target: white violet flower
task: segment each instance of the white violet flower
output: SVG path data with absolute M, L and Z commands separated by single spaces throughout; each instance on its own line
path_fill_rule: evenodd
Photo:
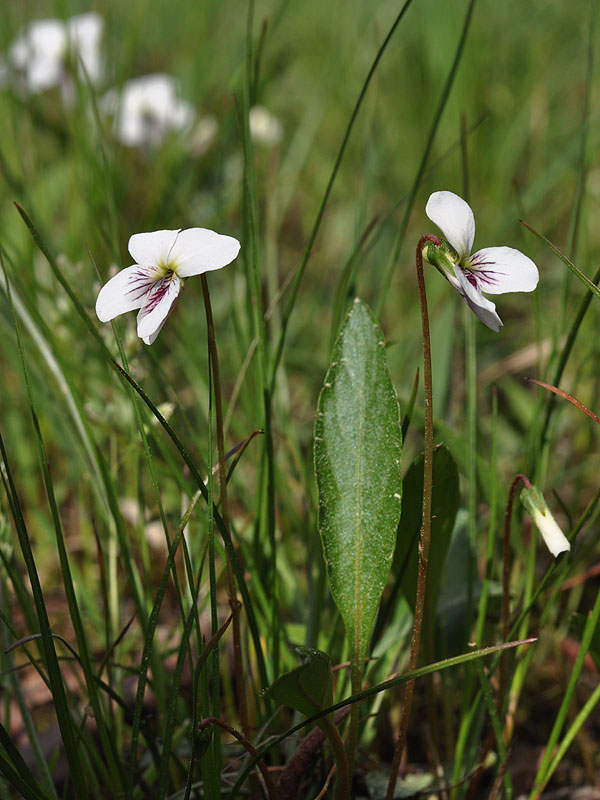
M 234 238 L 202 228 L 193 228 L 184 230 L 165 230 L 135 234 L 129 240 L 128 249 L 136 264 L 123 269 L 103 286 L 96 301 L 96 313 L 101 322 L 107 322 L 119 315 L 134 309 L 140 309 L 137 318 L 137 334 L 148 345 L 152 344 L 158 335 L 183 287 L 185 278 L 224 267 L 236 258 L 240 249 L 240 243 Z
M 425 255 L 440 270 L 459 293 L 471 309 L 486 326 L 497 332 L 503 324 L 495 309 L 495 304 L 483 296 L 482 292 L 497 294 L 522 291 L 529 292 L 536 288 L 539 278 L 538 270 L 534 262 L 518 250 L 508 247 L 497 247 L 485 248 L 471 254 L 475 233 L 475 220 L 470 206 L 460 197 L 450 191 L 439 191 L 430 196 L 426 206 L 426 214 L 441 230 L 450 248 L 439 249 L 428 246 Z
M 30 93 L 38 93 L 54 87 L 60 87 L 67 98 L 71 97 L 73 90 L 73 81 L 68 70 L 70 58 L 76 66 L 79 76 L 86 76 L 93 85 L 100 83 L 103 78 L 103 64 L 100 45 L 103 29 L 103 19 L 98 13 L 92 12 L 72 17 L 65 21 L 58 19 L 49 19 L 37 20 L 22 30 L 10 47 L 8 54 L 8 63 L 18 76 L 18 85 Z
M 101 104 L 105 112 L 114 114 L 114 134 L 124 145 L 133 147 L 146 145 L 157 146 L 165 139 L 170 132 L 180 131 L 190 127 L 194 121 L 195 113 L 193 106 L 188 102 L 180 98 L 176 81 L 168 74 L 156 73 L 133 79 L 125 83 L 119 93 L 115 88 L 106 93 Z
M 557 557 L 560 553 L 569 551 L 571 547 L 570 543 L 556 522 L 550 511 L 542 494 L 535 486 L 531 486 L 522 490 L 521 495 L 521 500 L 523 504 L 532 516 L 535 524 L 542 536 L 546 545 L 553 556 Z

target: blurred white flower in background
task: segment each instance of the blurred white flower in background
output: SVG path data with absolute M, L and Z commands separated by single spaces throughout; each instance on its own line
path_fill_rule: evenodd
M 137 263 L 120 271 L 102 287 L 96 301 L 96 313 L 101 322 L 106 322 L 131 310 L 140 309 L 137 318 L 137 334 L 148 346 L 155 341 L 183 287 L 185 278 L 224 267 L 236 258 L 241 248 L 237 239 L 200 227 L 183 230 L 164 230 L 136 234 L 130 237 L 128 250 Z
M 193 106 L 188 102 L 180 98 L 176 81 L 167 74 L 157 73 L 136 78 L 126 82 L 120 91 L 112 89 L 103 96 L 101 106 L 103 111 L 114 115 L 114 134 L 124 145 L 133 147 L 146 145 L 157 146 L 172 132 L 182 131 L 190 127 L 194 121 L 195 113 Z
M 280 143 L 283 135 L 283 129 L 281 121 L 263 106 L 257 105 L 250 109 L 249 114 L 249 123 L 250 135 L 255 142 L 269 146 L 275 146 Z
M 66 100 L 72 99 L 74 88 L 72 75 L 75 70 L 83 80 L 88 79 L 94 86 L 102 81 L 104 74 L 103 60 L 100 46 L 104 23 L 102 17 L 94 11 L 64 20 L 56 19 L 37 20 L 24 28 L 10 46 L 4 71 L 13 73 L 16 86 L 24 92 L 37 93 L 59 86 Z
M 200 157 L 206 154 L 210 149 L 216 140 L 218 132 L 218 123 L 216 118 L 211 115 L 207 115 L 200 118 L 194 126 L 190 133 L 189 140 L 189 151 L 192 156 Z
M 461 197 L 449 191 L 438 191 L 430 196 L 426 206 L 426 214 L 441 230 L 450 248 L 437 248 L 428 245 L 426 258 L 441 271 L 462 297 L 470 308 L 485 325 L 496 332 L 503 324 L 495 309 L 495 304 L 484 297 L 482 293 L 499 294 L 510 292 L 532 292 L 538 284 L 539 274 L 534 262 L 518 250 L 508 247 L 491 247 L 480 250 L 471 255 L 475 234 L 475 222 L 472 209 Z

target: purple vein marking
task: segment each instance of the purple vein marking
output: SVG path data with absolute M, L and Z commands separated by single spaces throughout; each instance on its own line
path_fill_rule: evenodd
M 174 291 L 177 293 L 179 282 L 177 277 L 171 272 L 163 278 L 154 282 L 154 286 L 149 289 L 142 310 L 144 315 L 151 313 L 170 292 Z

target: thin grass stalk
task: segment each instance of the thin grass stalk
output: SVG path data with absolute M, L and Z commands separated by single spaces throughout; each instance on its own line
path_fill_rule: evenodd
M 95 717 L 112 784 L 112 789 L 116 794 L 122 791 L 124 783 L 124 776 L 120 759 L 115 747 L 114 739 L 107 727 L 102 707 L 96 689 L 87 638 L 73 584 L 69 560 L 65 544 L 61 520 L 51 475 L 49 463 L 35 406 L 29 371 L 26 360 L 20 327 L 12 300 L 8 278 L 5 272 L 7 294 L 11 307 L 18 348 L 31 416 L 35 433 L 39 459 L 49 506 L 53 522 L 62 578 L 70 616 L 77 642 L 89 700 Z
M 253 602 L 248 590 L 247 583 L 230 535 L 217 509 L 213 506 L 213 511 L 216 524 L 222 537 L 225 548 L 233 566 L 252 636 L 257 658 L 260 679 L 264 686 L 268 685 L 267 673 Z M 144 391 L 123 368 L 113 361 L 113 365 L 123 378 L 132 385 L 163 428 L 173 443 L 190 472 L 192 478 L 203 496 L 204 500 L 208 503 L 208 489 L 202 478 L 197 466 L 180 439 L 160 412 Z
M 161 756 L 156 784 L 156 797 L 162 798 L 167 795 L 169 767 L 172 755 L 173 734 L 176 726 L 177 706 L 181 698 L 181 680 L 186 658 L 189 648 L 189 641 L 194 621 L 194 607 L 197 601 L 197 596 L 192 598 L 192 606 L 187 616 L 185 627 L 182 633 L 175 669 L 171 680 L 166 711 L 166 721 L 162 736 Z M 190 671 L 193 671 L 194 665 L 190 662 Z M 169 793 L 173 788 L 169 786 Z
M 246 62 L 242 112 L 241 116 L 244 154 L 244 188 L 245 228 L 249 241 L 247 261 L 252 320 L 257 346 L 256 350 L 259 396 L 263 412 L 264 446 L 257 495 L 257 522 L 262 533 L 266 533 L 269 549 L 268 581 L 270 587 L 271 611 L 270 615 L 271 635 L 271 665 L 274 679 L 279 675 L 280 641 L 280 616 L 277 559 L 277 548 L 275 534 L 275 479 L 272 425 L 272 399 L 274 392 L 274 383 L 269 384 L 269 371 L 267 347 L 267 335 L 259 269 L 258 246 L 259 231 L 256 198 L 256 186 L 253 150 L 249 127 L 249 110 L 252 97 L 254 0 L 248 0 L 248 9 L 246 29 Z
M 495 385 L 492 391 L 492 429 L 490 463 L 492 478 L 490 492 L 488 533 L 487 542 L 485 575 L 483 579 L 478 612 L 478 617 L 476 627 L 476 641 L 477 647 L 482 647 L 489 598 L 490 582 L 492 578 L 494 560 L 496 536 L 497 490 L 497 455 L 498 433 L 498 394 Z
M 16 764 L 13 760 L 9 760 L 0 749 L 0 774 L 4 775 L 10 783 L 12 787 L 16 789 L 25 800 L 46 800 L 46 795 L 43 794 L 36 784 L 34 777 L 25 765 L 25 769 L 22 768 L 19 759 Z M 5 749 L 12 744 L 12 738 L 0 723 L 0 743 Z
M 558 594 L 569 563 L 563 559 L 560 565 L 553 563 L 530 597 L 528 603 L 521 612 L 510 629 L 509 636 L 514 637 L 519 630 L 524 630 L 523 626 L 536 601 L 554 578 L 554 587 L 552 595 L 544 605 L 539 620 L 539 628 L 542 629 Z M 474 699 L 468 712 L 462 720 L 458 738 L 456 753 L 464 754 L 469 731 L 483 699 L 481 690 Z M 519 665 L 511 684 L 512 688 L 511 698 L 520 693 L 532 659 L 534 654 L 534 649 L 530 648 L 526 653 Z M 600 500 L 600 488 L 590 502 L 569 536 L 570 542 L 580 532 Z M 505 734 L 505 739 L 508 744 L 512 735 L 511 720 L 506 721 Z M 501 656 L 497 656 L 490 666 L 489 674 L 491 677 L 500 662 Z M 458 790 L 452 792 L 453 798 Z
M 600 618 L 600 590 L 596 596 L 593 608 L 590 612 L 581 639 L 581 643 L 574 663 L 570 672 L 569 681 L 566 689 L 540 764 L 534 782 L 530 798 L 532 800 L 540 795 L 550 776 L 550 769 L 553 759 L 554 752 L 567 716 L 568 710 L 575 693 L 576 687 L 584 665 L 584 661 L 589 649 Z
M 508 755 L 503 736 L 503 728 L 501 720 L 493 695 L 490 684 L 490 678 L 486 674 L 481 662 L 475 662 L 475 668 L 478 675 L 486 706 L 490 717 L 493 735 L 495 740 L 498 754 L 498 762 L 496 772 L 497 777 L 504 769 L 504 780 L 506 800 L 512 800 L 513 794 L 513 789 L 510 774 L 505 768 Z M 477 779 L 477 772 L 473 778 Z
M 518 488 L 521 483 L 527 488 L 532 487 L 526 475 L 518 474 L 514 479 L 510 487 L 505 514 L 505 520 L 503 544 L 503 556 L 502 583 L 503 589 L 502 612 L 501 616 L 502 622 L 503 640 L 508 641 L 510 622 L 510 570 L 511 564 L 510 537 L 514 500 Z M 500 661 L 500 675 L 497 699 L 493 714 L 490 710 L 491 728 L 483 746 L 483 753 L 480 760 L 484 761 L 493 744 L 494 738 L 498 740 L 497 724 L 502 714 L 506 724 L 507 662 L 503 657 Z M 469 790 L 468 799 L 478 796 L 483 769 L 481 767 L 476 769 Z M 490 709 L 487 694 L 489 687 L 482 684 L 483 698 Z M 504 748 L 504 736 L 501 732 L 502 748 Z M 463 719 L 467 716 L 465 707 L 463 711 Z
M 440 239 L 428 233 L 420 239 L 416 249 L 416 267 L 420 301 L 423 344 L 424 408 L 425 419 L 424 428 L 424 466 L 422 520 L 418 548 L 418 569 L 413 628 L 411 640 L 408 667 L 409 673 L 416 669 L 419 651 L 426 595 L 426 588 L 431 522 L 431 513 L 433 482 L 433 395 L 430 334 L 422 250 L 426 243 L 430 242 L 437 246 L 441 244 Z M 414 681 L 408 681 L 402 693 L 401 703 L 402 713 L 399 733 L 395 748 L 390 778 L 387 789 L 386 800 L 393 800 L 395 788 L 406 740 L 414 690 Z
M 84 799 L 87 795 L 87 783 L 85 779 L 74 726 L 67 700 L 65 691 L 40 582 L 15 484 L 13 480 L 3 439 L 0 433 L 0 471 L 10 507 L 31 586 L 41 638 L 43 660 L 47 670 L 59 727 L 63 741 L 76 796 Z
M 590 105 L 590 95 L 592 82 L 595 36 L 595 21 L 597 0 L 591 0 L 590 6 L 591 16 L 588 32 L 587 60 L 584 103 L 583 112 L 580 128 L 580 144 L 577 177 L 569 227 L 567 251 L 571 260 L 575 262 L 576 256 L 582 203 L 585 191 L 587 166 L 586 161 L 587 142 L 589 133 Z M 569 275 L 566 271 L 562 282 L 559 312 L 560 316 L 555 327 L 555 353 L 558 346 L 558 342 L 566 320 L 567 310 L 571 280 Z
M 204 648 L 194 668 L 193 689 L 191 735 L 192 742 L 184 800 L 189 800 L 193 783 L 194 765 L 198 755 L 199 740 L 201 732 L 198 727 L 199 719 L 202 715 L 199 711 L 201 698 L 202 695 L 200 681 L 204 674 L 203 668 L 214 647 L 216 647 L 220 639 L 227 629 L 232 620 L 231 614 L 219 629 L 216 635 L 211 638 Z M 208 692 L 204 692 L 205 696 Z
M 463 23 L 460 37 L 456 52 L 430 127 L 422 157 L 409 194 L 407 199 L 405 209 L 398 230 L 392 252 L 385 271 L 381 290 L 376 308 L 376 316 L 380 315 L 388 295 L 394 270 L 396 266 L 418 189 L 422 180 L 441 118 L 451 91 L 459 64 L 461 60 L 476 0 L 470 0 Z
M 466 304 L 463 310 L 465 372 L 467 441 L 466 448 L 466 470 L 467 474 L 466 487 L 468 557 L 467 590 L 467 608 L 465 618 L 465 635 L 468 642 L 473 618 L 474 602 L 473 592 L 476 576 L 473 572 L 473 559 L 477 564 L 477 524 L 476 519 L 477 497 L 477 404 L 476 318 Z M 473 670 L 467 670 L 466 678 L 462 685 L 460 723 L 468 716 L 472 699 L 475 677 Z M 462 748 L 456 747 L 452 783 L 456 784 L 459 779 L 460 769 L 464 753 Z M 466 156 L 463 156 L 463 192 L 467 189 Z M 458 737 L 457 744 L 466 744 L 467 738 Z M 456 788 L 451 791 L 451 797 L 456 796 Z M 480 623 L 482 627 L 485 620 L 480 617 Z
M 133 409 L 138 432 L 142 441 L 143 449 L 155 496 L 168 551 L 171 545 L 171 540 L 168 523 L 164 509 L 161 492 L 154 465 L 154 460 L 149 444 L 138 398 L 133 387 L 128 387 L 128 392 Z M 152 668 L 154 676 L 154 693 L 160 717 L 166 711 L 166 695 L 167 687 L 162 683 L 166 681 L 166 673 L 162 663 L 156 654 L 152 650 Z M 173 582 L 181 619 L 185 627 L 186 614 L 184 604 L 184 595 L 175 564 L 173 563 L 172 574 Z M 128 369 L 128 363 L 122 340 L 116 324 L 112 321 L 112 325 L 120 356 L 125 369 Z M 192 566 L 186 543 L 184 538 L 182 550 L 188 580 L 192 586 L 194 581 Z M 196 628 L 199 633 L 199 620 L 196 613 Z M 191 661 L 191 647 L 189 653 Z
M 270 387 L 272 393 L 275 383 L 276 375 L 282 355 L 290 317 L 294 307 L 302 279 L 324 216 L 325 210 L 347 146 L 351 133 L 370 84 L 381 59 L 400 23 L 413 0 L 406 0 L 391 26 L 384 40 L 378 50 L 361 89 L 357 100 L 352 112 L 339 149 L 322 199 L 297 272 L 295 276 L 281 321 L 281 329 L 271 369 Z
M 219 628 L 218 611 L 215 536 L 215 515 L 213 463 L 213 372 L 210 363 L 210 347 L 207 340 L 209 367 L 209 380 L 208 395 L 209 396 L 207 458 L 208 476 L 206 485 L 207 499 L 207 531 L 211 637 L 215 636 Z M 219 797 L 220 789 L 220 777 L 222 766 L 222 756 L 219 737 L 212 737 L 209 746 L 207 756 L 202 762 L 202 769 L 208 797 Z M 210 662 L 208 707 L 212 716 L 220 716 L 220 661 L 219 650 L 216 646 L 211 653 Z
M 575 318 L 569 330 L 565 345 L 560 355 L 553 377 L 548 382 L 555 386 L 559 386 L 565 369 L 575 343 L 582 322 L 588 310 L 594 294 L 588 289 L 580 302 Z M 548 399 L 542 427 L 540 432 L 539 441 L 541 448 L 545 448 L 549 446 L 547 439 L 548 430 L 556 404 L 556 396 L 552 393 Z M 591 281 L 597 285 L 600 283 L 600 267 L 598 267 Z
M 215 331 L 208 284 L 206 275 L 202 273 L 201 278 L 207 326 L 207 336 L 209 352 L 209 361 L 212 373 L 216 423 L 221 515 L 225 526 L 229 529 L 229 520 L 227 490 L 227 476 L 225 458 L 222 399 L 219 365 Z M 236 680 L 236 691 L 242 728 L 245 738 L 251 734 L 244 674 L 240 622 L 240 605 L 237 595 L 233 570 L 230 560 L 226 555 L 227 588 L 232 617 L 235 674 Z
M 36 768 L 41 778 L 40 783 L 44 793 L 49 797 L 58 800 L 58 796 L 47 760 L 44 756 L 37 732 L 23 693 L 19 679 L 14 667 L 13 657 L 7 653 L 9 642 L 8 637 L 9 627 L 5 624 L 0 634 L 2 643 L 2 651 L 0 658 L 2 673 L 10 691 L 10 695 L 15 698 L 33 754 Z M 8 607 L 8 599 L 7 586 L 4 580 L 4 575 L 0 574 L 0 611 L 4 623 L 6 618 L 3 609 Z M 15 631 L 10 632 L 15 635 Z
M 175 554 L 179 545 L 181 534 L 180 530 L 171 543 L 163 572 L 144 634 L 144 643 L 138 675 L 138 681 L 130 737 L 130 747 L 128 769 L 128 776 L 126 796 L 129 800 L 133 800 L 135 784 L 137 747 L 142 721 L 142 711 L 145 688 L 148 680 L 148 670 L 153 650 L 154 636 L 160 611 L 168 583 L 169 574 L 173 567 Z
M 26 225 L 34 241 L 48 262 L 54 275 L 61 285 L 94 339 L 99 346 L 102 354 L 112 366 L 116 368 L 111 354 L 103 340 L 75 293 L 69 285 L 45 241 L 27 214 L 18 203 L 13 203 Z M 109 496 L 118 533 L 120 537 L 119 546 L 126 554 L 129 550 L 126 534 L 120 521 L 120 515 L 112 484 L 102 457 L 99 453 L 98 462 L 105 475 L 105 485 Z M 162 708 L 161 676 L 163 672 L 162 665 L 153 654 L 152 665 L 155 676 L 156 703 Z M 151 455 L 137 403 L 133 403 L 134 412 L 152 475 Z M 145 606 L 140 595 L 137 600 L 141 623 L 145 628 L 148 617 Z M 137 571 L 133 568 L 133 559 L 129 555 L 126 559 L 126 569 L 131 570 L 133 579 L 137 578 Z M 122 343 L 117 333 L 117 343 L 122 353 Z M 139 586 L 139 579 L 132 581 L 132 586 Z
M 502 619 L 503 640 L 508 641 L 510 629 L 510 569 L 511 565 L 510 550 L 510 542 L 511 524 L 514 501 L 518 487 L 521 482 L 526 489 L 531 489 L 531 483 L 525 474 L 518 474 L 514 478 L 510 488 L 506 506 L 504 526 L 502 584 L 503 588 Z M 507 678 L 507 666 L 506 659 L 502 659 L 500 663 L 500 684 L 498 696 L 498 709 L 502 708 L 504 704 Z
M 475 316 L 467 306 L 463 304 L 463 314 L 465 337 L 465 370 L 467 433 L 467 480 L 466 493 L 467 515 L 467 536 L 469 548 L 477 564 L 477 523 L 476 519 L 477 499 L 477 321 Z M 469 203 L 469 182 L 466 127 L 464 113 L 462 113 L 460 130 L 463 195 L 464 199 Z M 476 577 L 473 573 L 473 558 L 468 558 L 466 633 L 468 642 L 473 613 L 473 589 Z
M 579 238 L 579 228 L 583 198 L 585 194 L 587 171 L 587 145 L 589 134 L 590 112 L 590 102 L 596 39 L 597 0 L 590 0 L 590 22 L 588 32 L 588 40 L 585 91 L 583 114 L 580 129 L 581 136 L 576 188 L 569 229 L 568 248 L 571 259 L 575 260 Z M 567 342 L 560 355 L 554 376 L 553 385 L 558 386 L 568 359 L 570 355 L 579 326 L 591 301 L 592 294 L 588 292 L 581 301 L 576 318 L 569 332 Z M 547 401 L 546 412 L 539 440 L 542 449 L 550 445 L 546 441 L 547 430 L 557 401 L 551 396 Z M 563 287 L 563 297 L 566 292 L 569 276 L 566 272 Z M 592 280 L 595 285 L 600 281 L 600 267 Z M 563 325 L 556 325 L 556 332 L 562 331 Z
M 567 751 L 579 731 L 590 716 L 595 707 L 600 701 L 600 685 L 598 685 L 581 710 L 576 717 L 562 741 L 557 747 L 555 751 L 552 759 L 546 770 L 546 774 L 541 784 L 531 796 L 531 800 L 537 800 L 540 796 L 552 776 L 565 757 Z

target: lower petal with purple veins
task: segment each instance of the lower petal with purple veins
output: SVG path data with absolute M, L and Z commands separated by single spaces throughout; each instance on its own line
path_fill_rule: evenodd
M 475 275 L 468 271 L 464 271 L 459 267 L 455 265 L 455 271 L 456 277 L 459 283 L 459 292 L 469 307 L 484 324 L 497 333 L 503 324 L 495 309 L 495 304 L 483 296 L 479 285 Z
M 146 344 L 151 344 L 156 338 L 168 316 L 182 288 L 182 282 L 173 272 L 156 282 L 146 296 L 137 318 L 137 328 L 138 336 L 143 339 Z
M 106 322 L 127 311 L 138 309 L 144 304 L 146 296 L 151 289 L 155 282 L 149 278 L 144 268 L 135 265 L 122 270 L 103 286 L 96 301 L 96 313 L 101 322 Z

